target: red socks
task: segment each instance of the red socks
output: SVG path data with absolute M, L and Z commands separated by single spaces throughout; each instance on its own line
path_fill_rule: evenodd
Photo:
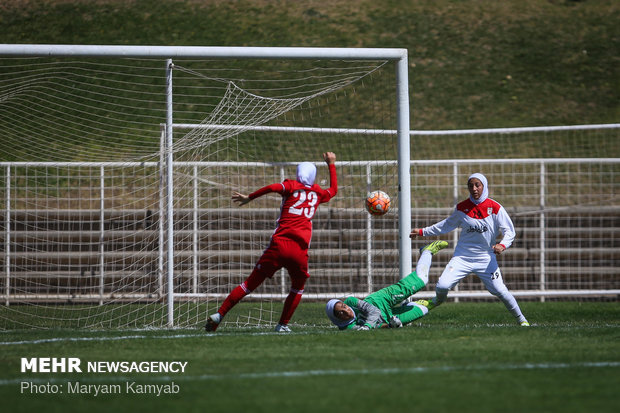
M 244 282 L 235 288 L 230 293 L 219 308 L 218 313 L 223 317 L 242 299 L 252 291 L 248 290 Z
M 297 290 L 291 288 L 291 289 L 285 301 L 281 317 L 278 323 L 282 325 L 287 325 L 301 300 L 302 296 L 304 290 Z

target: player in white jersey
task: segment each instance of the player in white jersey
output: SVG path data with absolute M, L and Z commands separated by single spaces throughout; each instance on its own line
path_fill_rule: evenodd
M 528 322 L 522 313 L 517 301 L 504 284 L 496 257 L 512 245 L 515 235 L 514 225 L 505 209 L 497 202 L 488 197 L 488 185 L 486 177 L 478 172 L 470 176 L 467 183 L 470 197 L 457 205 L 454 212 L 447 218 L 433 225 L 423 228 L 417 228 L 412 231 L 411 238 L 419 236 L 434 236 L 451 232 L 459 226 L 462 230 L 453 257 L 445 268 L 436 285 L 436 296 L 428 303 L 429 309 L 439 305 L 445 301 L 449 291 L 470 273 L 476 274 L 483 282 L 488 291 L 499 298 L 510 312 L 522 326 L 529 326 Z M 502 238 L 499 242 L 495 242 L 501 230 Z

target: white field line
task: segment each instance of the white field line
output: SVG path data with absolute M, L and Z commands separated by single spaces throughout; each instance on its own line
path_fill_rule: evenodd
M 214 337 L 222 335 L 247 335 L 251 336 L 274 335 L 282 335 L 282 333 L 278 333 L 271 331 L 245 332 L 236 332 L 234 330 L 224 333 L 208 333 L 202 332 L 180 334 L 162 335 L 146 335 L 140 334 L 117 336 L 68 337 L 55 337 L 31 340 L 9 341 L 0 341 L 0 346 L 23 345 L 31 345 L 62 342 L 79 342 L 102 341 L 114 341 L 144 339 L 166 339 L 205 338 Z M 464 325 L 458 326 L 463 329 L 484 327 L 491 328 L 522 328 L 515 324 L 498 324 L 482 323 L 480 324 Z M 299 335 L 339 333 L 335 328 L 329 326 L 321 330 L 305 331 L 295 331 L 286 335 Z M 620 327 L 618 324 L 604 324 L 606 325 L 587 327 L 590 328 L 597 328 Z M 559 324 L 552 326 L 560 328 L 570 327 L 570 325 Z M 532 327 L 542 325 L 534 323 Z M 413 328 L 420 325 L 416 324 L 409 328 Z M 550 325 L 541 324 L 548 327 Z
M 18 345 L 41 344 L 47 343 L 66 342 L 98 341 L 115 341 L 122 340 L 145 339 L 171 339 L 186 338 L 203 337 L 207 335 L 203 333 L 204 334 L 191 334 L 169 335 L 158 336 L 138 335 L 114 336 L 105 337 L 107 336 L 91 337 L 66 337 L 50 338 L 31 340 L 11 341 L 0 342 L 0 346 Z
M 579 363 L 538 363 L 453 366 L 423 367 L 372 369 L 350 369 L 316 370 L 289 371 L 233 374 L 219 375 L 194 375 L 143 377 L 112 376 L 100 377 L 87 376 L 60 379 L 56 377 L 45 378 L 35 377 L 28 377 L 0 380 L 0 386 L 14 385 L 23 382 L 30 382 L 36 384 L 56 384 L 71 381 L 82 383 L 144 381 L 153 382 L 231 380 L 240 379 L 299 378 L 330 376 L 379 375 L 422 374 L 432 372 L 472 371 L 537 370 L 566 369 L 581 368 L 615 368 L 620 367 L 620 362 L 581 362 Z
M 200 333 L 168 335 L 158 335 L 154 336 L 146 335 L 105 336 L 81 337 L 64 337 L 48 338 L 32 340 L 10 341 L 0 342 L 0 346 L 20 345 L 41 344 L 63 342 L 77 342 L 100 341 L 117 341 L 124 340 L 147 339 L 173 339 L 196 338 L 206 338 L 219 336 L 224 334 L 218 333 L 206 333 L 202 332 Z M 235 335 L 248 335 L 252 336 L 269 335 L 277 335 L 282 336 L 282 333 L 278 333 L 271 331 L 266 332 L 231 333 Z M 316 330 L 312 332 L 306 331 L 304 332 L 297 332 L 286 334 L 288 335 L 292 334 L 296 335 L 317 334 Z M 332 332 L 336 331 L 334 327 Z

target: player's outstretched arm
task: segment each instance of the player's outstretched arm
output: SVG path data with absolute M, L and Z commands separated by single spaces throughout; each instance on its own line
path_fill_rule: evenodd
M 422 230 L 420 228 L 416 228 L 412 230 L 410 234 L 410 238 L 414 238 L 420 236 L 421 236 Z
M 250 202 L 251 200 L 249 196 L 238 192 L 233 192 L 232 199 L 233 201 L 238 203 L 240 207 Z
M 332 152 L 323 152 L 323 158 L 328 165 L 330 180 L 330 187 L 326 190 L 329 194 L 329 198 L 323 201 L 328 201 L 337 194 L 338 190 L 337 176 L 335 164 L 336 160 L 336 155 Z

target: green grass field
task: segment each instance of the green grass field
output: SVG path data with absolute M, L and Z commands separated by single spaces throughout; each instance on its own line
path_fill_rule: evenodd
M 619 407 L 620 369 L 620 307 L 617 302 L 522 302 L 522 308 L 534 326 L 527 328 L 519 327 L 499 302 L 487 303 L 450 303 L 438 308 L 417 323 L 402 329 L 361 332 L 340 332 L 328 326 L 321 303 L 303 303 L 294 317 L 294 333 L 285 336 L 272 333 L 270 328 L 246 329 L 224 326 L 215 334 L 206 334 L 199 330 L 131 330 L 109 331 L 68 330 L 11 330 L 0 333 L 0 396 L 10 412 L 124 411 L 242 412 L 324 412 L 337 410 L 367 412 L 407 411 L 462 412 L 613 412 Z M 87 361 L 187 361 L 185 373 L 87 373 Z M 82 373 L 20 373 L 21 357 L 78 357 L 84 369 Z M 69 382 L 85 385 L 119 386 L 120 394 L 68 394 Z M 171 386 L 172 381 L 177 386 L 174 394 L 136 394 L 131 391 L 142 384 Z M 22 391 L 23 381 L 43 387 L 55 385 L 63 394 L 34 394 L 28 389 Z
M 250 412 L 483 412 L 615 412 L 620 410 L 620 306 L 617 302 L 521 302 L 522 309 L 533 325 L 529 328 L 518 327 L 501 303 L 448 303 L 411 326 L 402 329 L 343 333 L 328 325 L 321 303 L 303 303 L 294 316 L 294 334 L 280 336 L 270 329 L 223 327 L 215 334 L 206 334 L 200 329 L 148 330 L 0 330 L 0 394 L 3 412 Z M 605 123 L 618 123 L 620 108 L 618 89 L 620 30 L 620 6 L 614 0 L 491 1 L 422 0 L 413 2 L 332 0 L 328 2 L 280 0 L 191 1 L 169 0 L 50 0 L 42 1 L 0 2 L 3 43 L 223 46 L 392 47 L 408 48 L 410 63 L 411 128 L 417 130 Z M 187 361 L 187 369 L 183 374 L 107 373 L 20 373 L 21 357 L 78 357 L 83 363 L 98 361 Z M 580 151 L 572 156 L 617 156 L 618 146 L 593 145 L 587 138 L 571 137 Z M 69 382 L 89 386 L 120 386 L 121 394 L 68 394 Z M 176 385 L 178 394 L 133 394 L 126 386 L 133 384 Z M 433 159 L 428 153 L 437 148 L 435 141 L 414 142 L 417 156 Z M 37 394 L 21 390 L 23 382 L 40 387 L 57 386 L 59 394 Z M 7 146 L 0 153 L 0 160 L 12 160 L 17 151 Z M 367 112 L 352 112 L 353 121 L 362 125 Z M 568 156 L 561 143 L 556 152 L 540 156 Z M 522 157 L 533 156 L 518 145 L 512 150 Z M 476 157 L 504 157 L 484 152 Z M 235 311 L 242 312 L 249 303 L 241 303 Z M 569 168 L 562 176 L 572 176 Z

